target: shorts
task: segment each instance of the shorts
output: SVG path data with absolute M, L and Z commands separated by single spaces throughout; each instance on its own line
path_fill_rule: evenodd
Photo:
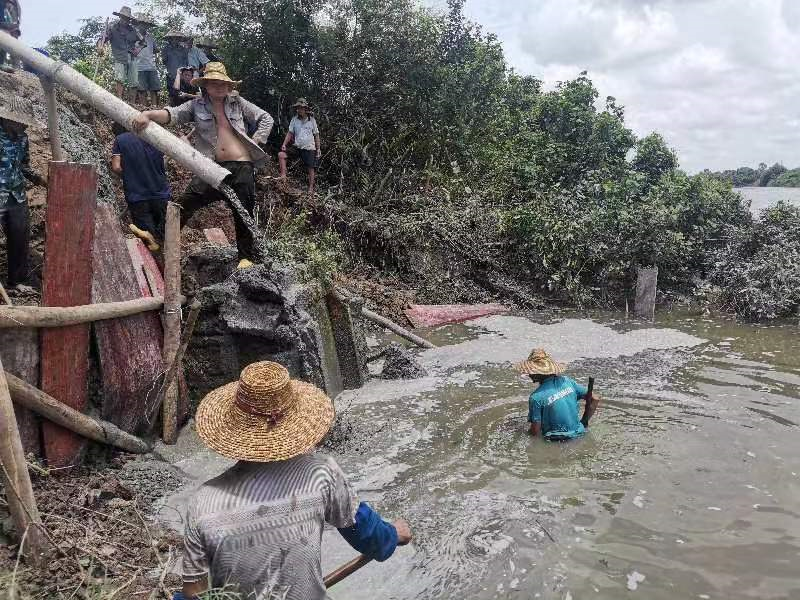
M 138 73 L 131 59 L 126 62 L 114 60 L 113 64 L 114 80 L 125 85 L 130 88 L 137 87 Z
M 307 168 L 312 168 L 314 169 L 318 168 L 317 150 L 311 150 L 299 149 L 299 154 L 302 161 Z
M 139 91 L 161 91 L 161 83 L 159 79 L 157 71 L 151 70 L 142 71 L 140 70 L 137 77 L 138 81 L 138 87 Z

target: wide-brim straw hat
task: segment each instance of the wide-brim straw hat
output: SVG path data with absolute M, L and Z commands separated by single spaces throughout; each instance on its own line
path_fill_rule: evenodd
M 332 401 L 324 392 L 312 384 L 291 379 L 286 368 L 276 362 L 264 361 L 248 365 L 241 373 L 239 380 L 216 389 L 205 396 L 198 407 L 195 419 L 196 432 L 206 445 L 222 455 L 232 459 L 256 462 L 268 462 L 284 460 L 309 452 L 322 440 L 332 425 L 335 413 Z
M 293 109 L 295 109 L 299 107 L 302 107 L 310 110 L 311 107 L 306 99 L 301 97 L 290 107 Z
M 203 76 L 192 79 L 191 85 L 196 86 L 201 86 L 210 81 L 223 81 L 231 84 L 235 86 L 239 85 L 241 81 L 232 80 L 228 75 L 224 64 L 220 62 L 210 62 L 206 64 Z
M 515 365 L 515 369 L 522 374 L 531 375 L 558 375 L 564 372 L 564 365 L 555 361 L 549 356 L 545 350 L 539 348 L 531 351 L 528 359 Z
M 42 125 L 34 116 L 32 103 L 28 100 L 18 96 L 11 96 L 0 101 L 0 118 L 6 119 L 32 127 L 38 127 Z
M 113 12 L 113 14 L 120 17 L 129 19 L 133 19 L 132 11 L 131 11 L 130 7 L 126 6 L 124 6 L 117 12 Z

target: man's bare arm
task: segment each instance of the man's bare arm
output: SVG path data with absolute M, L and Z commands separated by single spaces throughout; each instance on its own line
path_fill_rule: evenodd
M 132 124 L 133 128 L 136 132 L 140 132 L 144 130 L 151 121 L 164 125 L 170 123 L 170 113 L 165 109 L 143 111 L 135 117 Z
M 541 436 L 541 423 L 539 422 L 531 422 L 529 431 L 532 436 L 536 437 Z
M 121 158 L 121 155 L 116 155 L 116 154 L 112 156 L 111 165 L 112 171 L 118 175 L 122 175 L 123 170 Z

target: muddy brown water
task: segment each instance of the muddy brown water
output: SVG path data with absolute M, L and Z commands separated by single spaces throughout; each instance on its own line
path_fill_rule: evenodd
M 373 381 L 361 390 L 341 394 L 336 405 L 363 428 L 363 441 L 335 456 L 361 493 L 386 515 L 403 516 L 411 522 L 416 540 L 382 565 L 372 564 L 330 590 L 334 599 L 503 598 L 702 598 L 800 598 L 800 429 L 798 330 L 791 326 L 749 326 L 727 321 L 670 314 L 659 316 L 653 325 L 629 322 L 609 314 L 540 324 L 520 316 L 497 316 L 429 331 L 428 336 L 443 347 L 419 353 L 430 377 L 411 381 Z M 546 443 L 526 435 L 526 399 L 532 387 L 507 367 L 539 344 L 552 350 L 579 382 L 592 375 L 604 400 L 586 437 L 570 443 Z M 354 555 L 334 531 L 326 538 L 324 564 L 326 571 Z

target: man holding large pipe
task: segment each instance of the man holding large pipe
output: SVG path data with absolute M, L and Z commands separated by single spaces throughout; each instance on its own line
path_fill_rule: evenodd
M 266 143 L 273 125 L 273 118 L 265 111 L 240 96 L 234 89 L 241 82 L 232 80 L 228 75 L 222 62 L 207 63 L 204 76 L 193 79 L 191 83 L 201 88 L 202 96 L 175 107 L 141 112 L 133 122 L 133 128 L 140 132 L 152 121 L 164 125 L 171 123 L 178 125 L 194 122 L 194 144 L 198 151 L 217 162 L 233 174 L 225 181 L 233 188 L 245 209 L 252 217 L 255 204 L 255 170 L 266 163 L 266 155 L 259 145 Z M 178 201 L 182 206 L 181 221 L 184 225 L 197 210 L 224 196 L 199 178 L 194 177 Z M 237 212 L 233 210 L 240 268 L 250 267 L 255 254 L 253 234 Z M 248 129 L 256 131 L 251 138 L 247 133 Z
M 241 598 L 281 598 L 285 600 L 322 600 L 327 597 L 321 570 L 321 543 L 325 523 L 337 528 L 348 543 L 368 559 L 387 560 L 398 546 L 411 542 L 411 532 L 406 521 L 385 522 L 366 502 L 359 503 L 343 472 L 333 459 L 314 451 L 333 424 L 334 408 L 331 399 L 313 384 L 291 379 L 286 368 L 276 362 L 264 361 L 251 364 L 242 371 L 239 380 L 212 391 L 201 401 L 195 419 L 195 428 L 202 441 L 214 451 L 239 462 L 219 476 L 203 484 L 189 503 L 184 534 L 183 589 L 175 598 L 195 598 L 210 589 L 223 589 Z

